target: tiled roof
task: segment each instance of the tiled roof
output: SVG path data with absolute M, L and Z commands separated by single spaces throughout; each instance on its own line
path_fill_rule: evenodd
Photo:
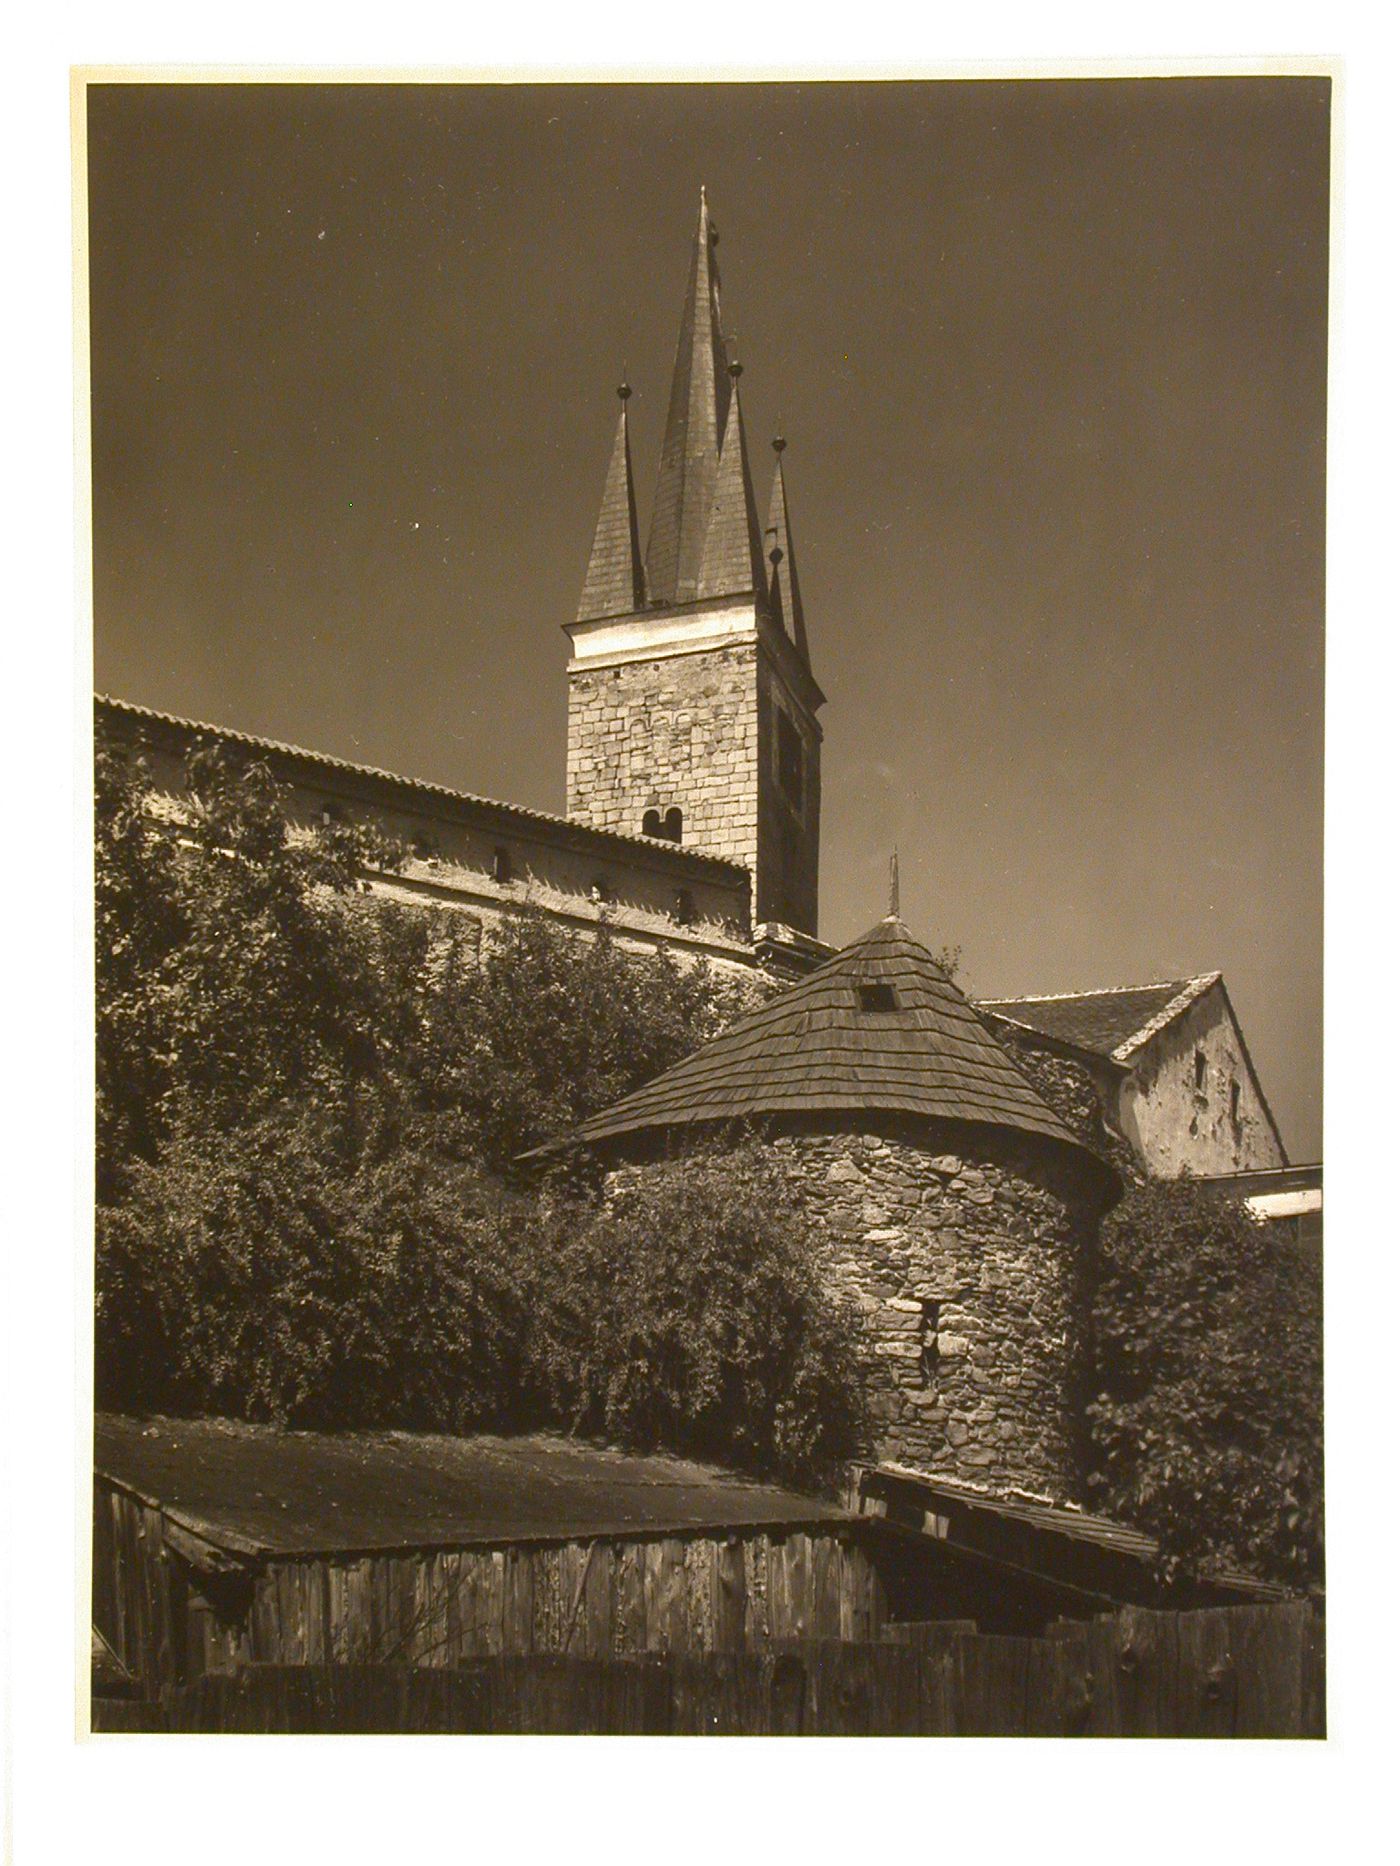
M 784 1112 L 887 1110 L 1013 1128 L 1081 1148 L 1060 1117 L 1048 1107 L 931 955 L 900 920 L 890 916 L 803 981 L 740 1020 L 724 1035 L 580 1127 L 569 1143 L 590 1143 L 634 1132 Z M 894 1009 L 864 1007 L 862 986 L 893 991 Z
M 799 1527 L 853 1521 L 849 1513 L 826 1501 L 748 1480 L 728 1471 L 668 1455 L 635 1455 L 547 1435 L 457 1437 L 389 1432 L 327 1433 L 289 1432 L 222 1421 L 97 1415 L 95 1434 L 95 1470 L 216 1547 L 247 1557 L 367 1551 L 603 1536 L 654 1535 L 743 1526 Z
M 211 737 L 258 752 L 275 754 L 322 770 L 394 787 L 397 791 L 436 804 L 489 813 L 498 820 L 536 826 L 579 844 L 608 845 L 647 849 L 683 864 L 691 863 L 737 875 L 747 872 L 744 864 L 665 840 L 597 828 L 548 813 L 465 792 L 228 728 L 177 716 L 101 694 L 94 696 L 97 709 L 138 722 L 150 722 L 188 734 Z
M 1109 988 L 1079 993 L 978 1001 L 978 1010 L 1092 1052 L 1122 1061 L 1218 982 L 1222 974 L 1214 972 L 1197 977 L 1138 986 Z

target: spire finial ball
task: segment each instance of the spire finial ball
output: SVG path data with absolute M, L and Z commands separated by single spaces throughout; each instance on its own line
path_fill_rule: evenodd
M 624 376 L 623 380 L 619 385 L 616 392 L 620 400 L 625 404 L 631 396 L 633 392 L 631 387 Z
M 774 453 L 780 456 L 786 447 L 787 443 L 784 437 L 780 433 L 773 438 L 771 443 Z
M 727 372 L 731 378 L 736 381 L 743 374 L 743 366 L 737 359 L 730 362 L 727 367 Z

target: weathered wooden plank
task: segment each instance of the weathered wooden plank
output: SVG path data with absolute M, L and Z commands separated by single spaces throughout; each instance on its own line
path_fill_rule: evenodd
M 806 1668 L 795 1652 L 770 1650 L 764 1660 L 767 1689 L 767 1730 L 774 1735 L 801 1735 L 805 1728 L 808 1691 Z
M 646 1649 L 659 1652 L 684 1651 L 687 1644 L 686 1585 L 683 1543 L 673 1537 L 646 1543 L 644 1578 L 646 1609 Z
M 575 1648 L 585 1655 L 600 1660 L 611 1657 L 615 1548 L 607 1543 L 594 1542 L 590 1546 L 585 1568 L 585 1579 L 578 1631 L 575 1638 Z
M 1324 1738 L 1327 1733 L 1326 1648 L 1326 1623 L 1322 1615 L 1311 1610 L 1303 1626 L 1302 1685 L 1302 1735 L 1314 1738 Z
M 683 1649 L 692 1653 L 713 1652 L 715 1640 L 713 1609 L 713 1567 L 716 1542 L 710 1537 L 689 1537 L 682 1543 L 684 1633 Z
M 810 1636 L 820 1639 L 839 1639 L 841 1635 L 841 1574 L 840 1551 L 832 1537 L 820 1536 L 811 1539 L 809 1562 Z
M 503 1598 L 502 1649 L 506 1655 L 528 1654 L 533 1648 L 534 1620 L 534 1591 L 535 1571 L 531 1550 L 510 1548 L 505 1551 Z
M 743 1547 L 745 1570 L 745 1646 L 752 1651 L 760 1650 L 771 1638 L 770 1590 L 771 1540 L 766 1535 L 745 1540 Z
M 614 1627 L 612 1647 L 615 1656 L 634 1655 L 647 1649 L 646 1566 L 645 1545 L 629 1543 L 618 1549 L 614 1577 Z
M 1027 1734 L 1027 1693 L 1028 1641 L 1009 1636 L 961 1634 L 954 1640 L 957 1734 L 973 1736 L 1014 1736 Z
M 1160 1644 L 1175 1621 L 1177 1657 L 1175 1710 L 1163 1702 L 1158 1710 L 1158 1729 L 1188 1736 L 1233 1736 L 1235 1728 L 1237 1674 L 1234 1661 L 1232 1615 L 1229 1609 L 1206 1609 L 1174 1616 L 1153 1615 L 1154 1631 Z
M 718 1653 L 744 1650 L 747 1600 L 744 1553 L 738 1536 L 731 1535 L 712 1545 L 711 1577 L 712 1595 L 711 1618 L 714 1648 Z

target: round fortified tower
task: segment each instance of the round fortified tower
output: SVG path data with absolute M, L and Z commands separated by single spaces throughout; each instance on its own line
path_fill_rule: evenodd
M 1065 1500 L 1078 1496 L 1072 1346 L 1075 1290 L 1085 1250 L 1102 1213 L 1118 1194 L 1118 1180 L 1046 1104 L 925 947 L 892 914 L 813 974 L 737 1023 L 726 1034 L 587 1123 L 572 1138 L 600 1160 L 613 1187 L 660 1167 L 688 1145 L 757 1132 L 779 1161 L 813 1224 L 823 1279 L 860 1309 L 871 1457 L 1001 1490 L 1023 1488 Z

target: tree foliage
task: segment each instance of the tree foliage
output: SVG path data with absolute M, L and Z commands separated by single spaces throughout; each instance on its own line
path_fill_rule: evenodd
M 368 829 L 336 824 L 290 835 L 283 795 L 264 765 L 238 765 L 222 747 L 195 753 L 188 772 L 194 808 L 177 823 L 154 814 L 143 766 L 106 744 L 99 747 L 97 832 L 99 1164 L 97 1354 L 98 1403 L 126 1409 L 210 1412 L 316 1427 L 388 1426 L 448 1430 L 550 1423 L 713 1456 L 799 1479 L 829 1473 L 855 1404 L 843 1320 L 818 1292 L 805 1235 L 777 1183 L 757 1164 L 678 1168 L 655 1191 L 600 1208 L 574 1191 L 535 1196 L 501 1178 L 520 1151 L 550 1140 L 696 1047 L 753 1004 L 761 986 L 627 950 L 605 929 L 587 939 L 527 910 L 509 917 L 477 950 L 459 913 L 380 906 L 359 891 L 365 870 L 395 865 L 399 852 Z
M 1168 1570 L 1197 1571 L 1227 1562 L 1294 1584 L 1320 1579 L 1322 1546 L 1322 1359 L 1320 1263 L 1315 1252 L 1252 1220 L 1240 1205 L 1185 1179 L 1137 1185 L 1106 1219 L 1087 1288 L 1089 1419 L 1094 1483 L 1103 1507 L 1159 1536 Z
M 800 1209 L 777 1168 L 753 1145 L 671 1161 L 626 1183 L 590 1223 L 562 1233 L 543 1281 L 548 1306 L 538 1368 L 553 1411 L 580 1428 L 638 1443 L 663 1443 L 702 1457 L 726 1457 L 796 1479 L 830 1480 L 857 1447 L 860 1381 L 853 1352 L 860 1321 L 854 1311 L 825 1293 L 813 1273 L 814 1248 Z

